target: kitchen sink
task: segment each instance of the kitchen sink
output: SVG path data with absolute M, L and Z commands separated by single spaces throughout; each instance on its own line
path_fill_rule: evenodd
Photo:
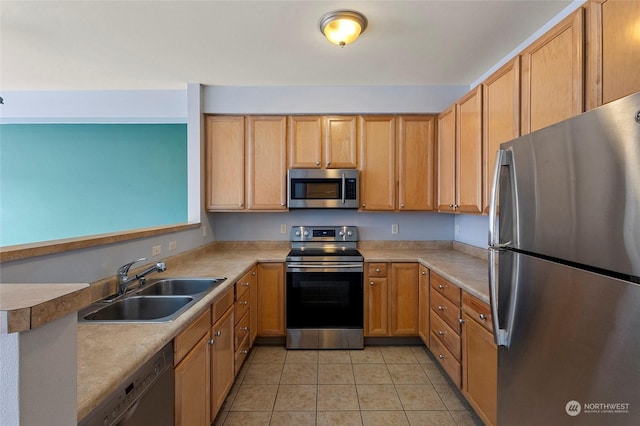
M 215 288 L 224 282 L 227 278 L 168 278 L 162 279 L 149 280 L 142 290 L 137 292 L 138 295 L 174 296 L 183 295 L 195 295 L 209 291 Z
M 79 316 L 79 322 L 167 322 L 173 320 L 198 299 L 191 296 L 131 296 L 107 304 L 101 303 L 95 304 L 86 310 L 81 312 Z

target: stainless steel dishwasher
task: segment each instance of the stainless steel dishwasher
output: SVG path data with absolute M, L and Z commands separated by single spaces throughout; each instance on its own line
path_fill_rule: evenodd
M 80 426 L 116 425 L 121 426 L 172 426 L 174 422 L 174 386 L 173 363 L 173 344 L 169 343 L 120 385 L 79 423 Z

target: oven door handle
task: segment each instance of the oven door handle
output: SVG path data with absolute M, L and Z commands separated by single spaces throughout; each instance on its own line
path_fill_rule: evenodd
M 287 268 L 302 268 L 317 269 L 340 268 L 363 268 L 363 265 L 359 264 L 333 264 L 327 265 L 307 264 L 287 264 Z

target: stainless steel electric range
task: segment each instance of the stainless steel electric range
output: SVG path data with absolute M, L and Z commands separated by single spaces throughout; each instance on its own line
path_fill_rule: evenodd
M 288 349 L 362 349 L 364 345 L 363 330 L 364 317 L 363 310 L 363 257 L 357 249 L 358 231 L 356 226 L 293 226 L 290 231 L 291 250 L 287 256 L 286 299 L 286 322 L 287 332 L 286 345 Z

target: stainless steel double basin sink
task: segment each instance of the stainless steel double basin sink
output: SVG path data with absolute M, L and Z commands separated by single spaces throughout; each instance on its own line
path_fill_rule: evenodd
M 143 285 L 129 293 L 111 300 L 107 299 L 96 302 L 78 313 L 78 322 L 89 323 L 164 322 L 172 321 L 212 290 L 222 284 L 227 278 L 159 278 L 149 280 Z

